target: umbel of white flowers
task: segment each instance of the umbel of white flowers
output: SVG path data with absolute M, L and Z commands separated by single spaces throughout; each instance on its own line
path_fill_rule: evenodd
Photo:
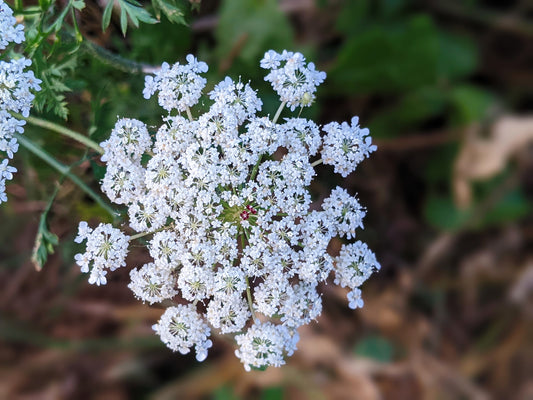
M 12 11 L 4 1 L 0 0 L 0 204 L 7 201 L 5 186 L 7 180 L 11 180 L 16 169 L 8 164 L 18 149 L 18 142 L 13 136 L 14 132 L 23 133 L 25 121 L 16 118 L 10 113 L 19 113 L 28 118 L 34 95 L 30 92 L 40 90 L 40 80 L 35 78 L 32 70 L 24 71 L 27 67 L 31 65 L 31 61 L 22 57 L 6 61 L 7 54 L 5 50 L 23 42 L 25 38 L 23 26 L 17 23 Z
M 321 204 L 311 207 L 312 200 L 308 188 L 315 175 L 315 167 L 322 163 L 332 165 L 335 172 L 345 176 L 354 171 L 359 163 L 374 150 L 368 129 L 360 128 L 356 116 L 349 123 L 330 123 L 321 128 L 312 121 L 304 118 L 287 118 L 278 123 L 281 110 L 308 106 L 314 101 L 316 88 L 325 78 L 325 73 L 318 71 L 299 53 L 284 51 L 280 54 L 271 50 L 265 54 L 260 66 L 270 71 L 266 77 L 281 99 L 281 104 L 274 118 L 257 115 L 263 104 L 249 84 L 226 78 L 209 93 L 210 109 L 194 118 L 190 108 L 198 103 L 206 81 L 200 74 L 207 71 L 207 65 L 188 55 L 186 64 L 163 65 L 159 72 L 146 78 L 144 98 L 157 94 L 159 103 L 168 113 L 153 137 L 144 122 L 120 117 L 106 142 L 102 143 L 107 170 L 101 188 L 113 202 L 128 206 L 130 228 L 138 233 L 130 237 L 106 223 L 91 229 L 85 221 L 80 223 L 77 243 L 87 239 L 86 252 L 75 256 L 83 272 L 90 272 L 89 283 L 105 284 L 107 271 L 124 266 L 130 240 L 148 235 L 147 248 L 153 261 L 131 271 L 129 287 L 138 298 L 151 304 L 165 300 L 173 305 L 167 308 L 154 329 L 169 348 L 187 354 L 194 346 L 198 361 L 206 359 L 212 328 L 223 334 L 233 334 L 238 347 L 236 353 L 247 370 L 285 364 L 284 358 L 295 351 L 298 340 L 297 328 L 320 316 L 323 304 L 316 287 L 333 273 L 335 283 L 347 289 L 350 308 L 363 307 L 359 286 L 380 266 L 372 252 L 360 241 L 344 244 L 336 258 L 328 254 L 327 245 L 334 236 L 354 240 L 357 228 L 362 228 L 365 211 L 356 198 L 339 186 Z

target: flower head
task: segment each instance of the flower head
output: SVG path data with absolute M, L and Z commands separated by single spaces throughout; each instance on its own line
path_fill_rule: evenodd
M 150 134 L 145 124 L 135 119 L 119 118 L 108 140 L 102 143 L 107 170 L 101 187 L 111 200 L 128 208 L 129 228 L 141 236 L 152 235 L 147 242 L 148 252 L 154 260 L 131 270 L 129 287 L 137 298 L 149 303 L 179 300 L 188 303 L 168 308 L 154 328 L 167 347 L 185 353 L 195 346 L 198 360 L 204 359 L 211 344 L 209 325 L 223 334 L 233 333 L 238 347 L 236 354 L 247 369 L 282 365 L 296 348 L 299 327 L 317 319 L 322 310 L 322 298 L 318 290 L 334 270 L 336 283 L 350 288 L 349 305 L 362 306 L 357 290 L 362 282 L 351 265 L 363 253 L 364 280 L 378 265 L 363 244 L 347 245 L 336 258 L 327 253 L 330 240 L 337 236 L 351 240 L 362 226 L 365 211 L 356 198 L 338 186 L 321 204 L 313 202 L 309 188 L 316 174 L 310 159 L 334 144 L 327 138 L 322 138 L 318 124 L 304 118 L 288 118 L 280 123 L 260 114 L 262 102 L 250 84 L 226 78 L 212 89 L 202 106 L 203 112 L 195 117 L 190 109 L 198 100 L 206 81 L 198 75 L 208 70 L 206 65 L 189 55 L 186 65 L 165 63 L 157 74 L 146 78 L 145 98 L 157 93 L 163 109 L 178 115 L 166 115 L 154 134 Z M 260 65 L 271 70 L 267 78 L 290 108 L 309 105 L 317 86 L 326 77 L 299 53 L 269 51 Z M 76 241 L 87 240 L 87 251 L 75 257 L 84 272 L 92 271 L 90 281 L 102 285 L 107 271 L 124 264 L 129 237 L 106 225 L 92 230 L 82 222 Z M 354 164 L 352 153 L 335 155 L 336 163 Z M 326 131 L 343 130 L 330 124 Z M 361 146 L 351 152 L 363 151 Z M 103 258 L 102 248 L 108 249 Z
M 270 50 L 265 55 L 261 62 L 261 67 L 271 71 L 264 79 L 269 82 L 280 97 L 281 101 L 285 103 L 292 111 L 297 107 L 309 106 L 314 102 L 316 89 L 326 78 L 326 73 L 321 71 L 316 71 L 313 63 L 305 64 L 305 57 L 300 53 L 289 52 L 285 50 L 280 54 Z

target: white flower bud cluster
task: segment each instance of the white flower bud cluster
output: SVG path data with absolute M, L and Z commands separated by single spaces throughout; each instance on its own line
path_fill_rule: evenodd
M 317 318 L 323 309 L 318 287 L 333 273 L 336 284 L 350 289 L 348 297 L 351 307 L 362 306 L 359 286 L 380 266 L 372 252 L 362 242 L 344 245 L 338 257 L 328 255 L 327 248 L 332 237 L 353 239 L 366 213 L 356 198 L 338 186 L 321 205 L 313 205 L 308 188 L 315 175 L 314 167 L 321 161 L 310 161 L 321 152 L 333 156 L 332 165 L 340 165 L 343 171 L 350 171 L 375 148 L 369 141 L 360 141 L 355 130 L 344 125 L 326 130 L 323 138 L 316 123 L 303 118 L 287 118 L 283 122 L 257 115 L 263 103 L 249 84 L 226 78 L 209 93 L 210 108 L 195 118 L 189 108 L 197 103 L 205 81 L 198 75 L 208 67 L 189 56 L 187 66 L 167 65 L 153 78 L 147 77 L 144 95 L 148 97 L 158 92 L 160 103 L 169 113 L 155 133 L 139 120 L 119 118 L 108 140 L 102 143 L 107 170 L 101 186 L 111 200 L 128 207 L 130 228 L 138 233 L 130 238 L 107 225 L 101 225 L 93 231 L 82 221 L 77 241 L 87 239 L 87 252 L 75 257 L 84 272 L 92 265 L 91 282 L 105 284 L 105 271 L 123 265 L 128 241 L 143 236 L 148 238 L 147 247 L 152 261 L 131 271 L 129 287 L 138 298 L 146 302 L 189 303 L 169 306 L 154 329 L 171 349 L 186 353 L 194 347 L 199 361 L 206 358 L 212 328 L 223 334 L 234 334 L 238 349 L 236 353 L 246 369 L 279 366 L 295 351 L 299 327 Z M 279 74 L 275 84 L 291 89 L 280 94 L 282 103 L 304 106 L 302 95 L 313 92 L 326 75 L 305 64 L 302 54 L 268 51 L 260 64 Z M 349 148 L 335 146 L 329 135 L 342 138 Z M 285 84 L 278 79 L 291 79 L 297 75 L 299 80 Z M 284 73 L 278 71 L 282 62 Z
M 9 166 L 8 162 L 18 150 L 18 141 L 13 137 L 13 133 L 23 133 L 25 122 L 14 117 L 11 113 L 19 113 L 28 118 L 34 96 L 31 92 L 40 90 L 40 80 L 35 78 L 33 71 L 25 71 L 26 67 L 31 66 L 31 61 L 22 57 L 6 61 L 2 59 L 8 54 L 0 52 L 0 158 L 5 153 L 7 157 L 0 162 L 0 203 L 8 201 L 5 189 L 6 181 L 12 179 L 16 168 Z M 17 23 L 12 11 L 4 1 L 0 0 L 0 51 L 4 50 L 13 43 L 19 44 L 25 40 L 23 26 Z

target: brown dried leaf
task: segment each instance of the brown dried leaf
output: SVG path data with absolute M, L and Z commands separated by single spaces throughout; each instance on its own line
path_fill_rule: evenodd
M 469 129 L 460 152 L 455 162 L 453 184 L 457 207 L 465 208 L 469 206 L 472 197 L 470 183 L 474 180 L 483 180 L 491 177 L 503 170 L 511 158 L 533 141 L 533 117 L 506 116 L 499 119 L 492 128 L 489 138 L 481 137 L 478 127 L 474 126 Z

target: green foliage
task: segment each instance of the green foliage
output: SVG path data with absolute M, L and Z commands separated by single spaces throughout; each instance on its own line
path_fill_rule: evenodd
M 284 397 L 284 391 L 282 387 L 269 387 L 264 389 L 261 395 L 261 400 L 282 400 Z
M 456 207 L 450 196 L 434 194 L 429 196 L 426 202 L 424 212 L 426 220 L 434 227 L 446 231 L 456 231 L 467 228 L 474 228 L 479 229 L 504 223 L 517 220 L 531 214 L 533 207 L 520 189 L 516 188 L 505 192 L 494 204 L 484 204 L 485 201 L 490 200 L 491 193 L 496 189 L 499 183 L 499 179 L 495 179 L 488 182 L 476 185 L 478 189 L 474 200 L 470 207 L 463 210 Z
M 136 0 L 117 0 L 117 6 L 120 11 L 120 23 L 122 32 L 124 36 L 126 35 L 129 21 L 138 29 L 140 21 L 149 24 L 155 24 L 159 22 L 163 13 L 171 22 L 178 24 L 187 25 L 185 18 L 184 7 L 180 5 L 178 0 L 152 0 L 152 4 L 156 19 Z M 115 2 L 114 0 L 109 0 L 104 10 L 102 21 L 102 30 L 104 31 L 109 27 Z
M 338 90 L 353 94 L 386 94 L 401 93 L 430 85 L 437 85 L 467 76 L 473 71 L 476 65 L 475 52 L 470 42 L 462 38 L 439 31 L 430 17 L 425 15 L 415 15 L 397 22 L 387 22 L 372 25 L 348 38 L 345 44 L 340 50 L 337 62 L 330 75 Z
M 456 115 L 454 115 L 456 122 L 462 125 L 486 119 L 488 108 L 496 102 L 493 95 L 484 89 L 471 85 L 459 85 L 450 90 L 450 100 L 453 106 Z
M 291 46 L 293 36 L 291 27 L 285 14 L 282 13 L 276 0 L 257 1 L 253 0 L 234 0 L 232 1 L 225 1 L 221 7 L 219 21 L 216 31 L 216 37 L 219 43 L 216 53 L 220 60 L 232 61 L 232 57 L 236 57 L 241 61 L 249 65 L 254 64 L 254 70 L 260 70 L 255 66 L 266 50 L 271 49 L 281 50 Z
M 373 359 L 382 362 L 388 362 L 392 361 L 394 353 L 394 346 L 390 341 L 383 337 L 375 335 L 370 335 L 358 342 L 354 350 L 355 354 L 359 356 Z
M 161 12 L 167 17 L 169 21 L 178 24 L 187 25 L 184 12 L 182 7 L 178 4 L 176 0 L 152 0 L 152 4 L 154 9 L 155 14 L 158 20 L 162 19 L 161 18 Z
M 426 16 L 417 16 L 411 18 L 404 23 L 385 26 L 375 26 L 356 36 L 350 37 L 339 54 L 337 65 L 330 74 L 331 79 L 339 90 L 348 90 L 359 94 L 370 93 L 395 93 L 435 83 L 437 77 L 438 39 L 433 22 Z
M 41 12 L 33 19 L 29 19 L 27 25 L 28 31 L 26 37 L 26 52 L 33 62 L 33 69 L 36 75 L 42 81 L 41 91 L 37 92 L 34 102 L 35 108 L 41 112 L 50 112 L 64 119 L 68 117 L 68 111 L 65 94 L 72 89 L 66 84 L 67 77 L 71 75 L 77 65 L 77 53 L 83 40 L 77 24 L 75 12 L 83 10 L 85 3 L 79 0 L 70 0 L 64 8 L 57 15 L 56 10 L 57 2 L 51 1 L 40 1 Z M 66 19 L 69 14 L 74 25 L 68 29 L 64 29 Z
M 46 208 L 43 212 L 40 217 L 39 223 L 31 260 L 37 270 L 41 270 L 47 260 L 49 255 L 54 253 L 54 246 L 58 246 L 58 236 L 49 231 L 47 220 L 47 217 L 58 191 L 59 186 L 58 185 L 50 199 Z
M 235 395 L 235 394 L 231 386 L 227 385 L 224 385 L 214 391 L 212 398 L 212 400 L 239 400 L 239 397 Z
M 159 21 L 152 17 L 150 13 L 144 9 L 140 3 L 135 0 L 117 0 L 117 4 L 120 11 L 120 24 L 123 35 L 125 36 L 127 31 L 129 20 L 135 27 L 139 27 L 139 21 L 151 24 L 157 23 Z M 110 24 L 113 8 L 115 1 L 113 0 L 109 0 L 104 10 L 104 13 L 102 19 L 102 30 L 105 31 Z
M 33 58 L 34 69 L 36 73 L 42 81 L 41 87 L 41 91 L 37 93 L 34 102 L 35 108 L 40 112 L 50 112 L 64 119 L 67 119 L 69 111 L 68 111 L 65 93 L 72 90 L 65 82 L 67 77 L 76 67 L 77 63 L 77 59 L 74 53 L 71 54 L 58 52 L 57 54 L 61 57 L 61 54 L 67 54 L 64 58 L 56 60 L 53 58 L 59 58 L 52 55 L 47 56 L 42 52 L 36 52 Z

